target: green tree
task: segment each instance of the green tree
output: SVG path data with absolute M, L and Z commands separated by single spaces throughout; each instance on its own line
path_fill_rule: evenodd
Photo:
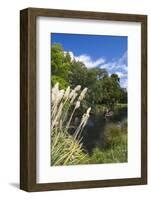
M 59 82 L 61 87 L 63 88 L 69 85 L 69 76 L 71 65 L 71 59 L 69 53 L 65 53 L 63 50 L 62 46 L 59 44 L 53 44 L 51 50 L 51 65 L 52 81 L 52 85 L 53 85 L 57 82 Z
M 54 44 L 52 45 L 51 54 L 51 58 L 52 86 L 57 82 L 59 82 L 61 88 L 65 88 L 69 85 L 73 88 L 78 85 L 81 85 L 82 89 L 85 87 L 88 87 L 88 93 L 87 97 L 85 101 L 85 105 L 89 105 L 104 104 L 112 108 L 116 103 L 127 103 L 127 91 L 124 89 L 120 87 L 120 79 L 117 74 L 113 74 L 109 77 L 106 69 L 96 68 L 92 68 L 90 69 L 82 62 L 74 60 L 71 59 L 69 52 L 65 52 L 60 44 Z
M 63 69 L 62 71 L 61 67 L 62 69 L 63 59 L 64 54 L 63 56 L 63 50 L 60 44 L 54 44 L 53 46 L 52 44 L 51 53 L 51 71 L 53 75 L 61 75 L 62 77 L 62 73 Z M 61 68 L 61 72 L 60 70 Z
M 115 82 L 119 83 L 120 81 L 120 79 L 117 74 L 112 74 L 111 77 Z
M 116 102 L 117 104 L 120 98 L 121 92 L 120 88 L 119 79 L 118 75 L 111 75 L 111 77 L 106 77 L 102 79 L 102 92 L 103 98 L 102 102 L 106 104 L 112 108 L 113 107 Z
M 84 64 L 84 63 L 77 61 L 73 60 L 73 62 L 71 64 L 71 69 L 69 77 L 71 86 L 74 87 L 78 85 L 80 85 L 83 87 L 81 88 L 87 87 L 87 69 L 85 65 Z
M 124 88 L 119 89 L 121 90 L 120 101 L 120 103 L 127 103 L 127 90 Z

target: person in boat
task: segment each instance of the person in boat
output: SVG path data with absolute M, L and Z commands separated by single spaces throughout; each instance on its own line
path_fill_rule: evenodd
M 112 117 L 113 113 L 113 111 L 107 108 L 106 112 L 104 114 L 104 118 L 107 119 L 108 117 Z

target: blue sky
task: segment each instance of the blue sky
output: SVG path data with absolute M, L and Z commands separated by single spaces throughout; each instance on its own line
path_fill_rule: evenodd
M 118 74 L 120 78 L 120 82 L 121 86 L 127 88 L 127 37 L 125 36 L 116 36 L 96 35 L 70 34 L 52 33 L 51 36 L 51 40 L 52 44 L 56 43 L 60 43 L 62 46 L 65 52 L 69 52 L 72 59 L 78 60 L 84 62 L 85 66 L 89 68 L 98 67 L 102 68 L 106 68 L 109 74 L 116 73 Z

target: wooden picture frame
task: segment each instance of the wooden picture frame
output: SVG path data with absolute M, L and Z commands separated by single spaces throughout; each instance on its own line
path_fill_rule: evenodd
M 60 10 L 50 9 L 32 8 L 28 8 L 20 11 L 20 17 L 20 189 L 31 192 L 36 191 L 58 190 L 69 189 L 92 188 L 115 186 L 136 185 L 147 184 L 147 16 L 145 15 L 126 14 L 112 13 L 94 12 L 82 11 Z M 37 83 L 36 74 L 36 18 L 40 16 L 49 17 L 55 17 L 75 19 L 81 19 L 113 21 L 130 22 L 141 22 L 141 177 L 139 178 L 109 179 L 111 180 L 94 180 L 84 181 L 70 182 L 48 183 L 36 183 L 36 81 Z

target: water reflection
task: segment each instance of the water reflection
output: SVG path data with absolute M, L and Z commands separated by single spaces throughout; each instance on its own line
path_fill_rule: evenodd
M 127 108 L 119 108 L 119 109 L 114 111 L 112 115 L 108 116 L 105 116 L 104 113 L 100 114 L 91 114 L 89 120 L 85 129 L 82 136 L 83 137 L 83 141 L 82 139 L 84 149 L 90 154 L 91 154 L 93 150 L 97 145 L 101 147 L 103 147 L 107 144 L 105 144 L 104 135 L 104 131 L 111 123 L 116 125 L 117 127 L 121 128 L 122 121 L 123 121 L 127 119 Z

